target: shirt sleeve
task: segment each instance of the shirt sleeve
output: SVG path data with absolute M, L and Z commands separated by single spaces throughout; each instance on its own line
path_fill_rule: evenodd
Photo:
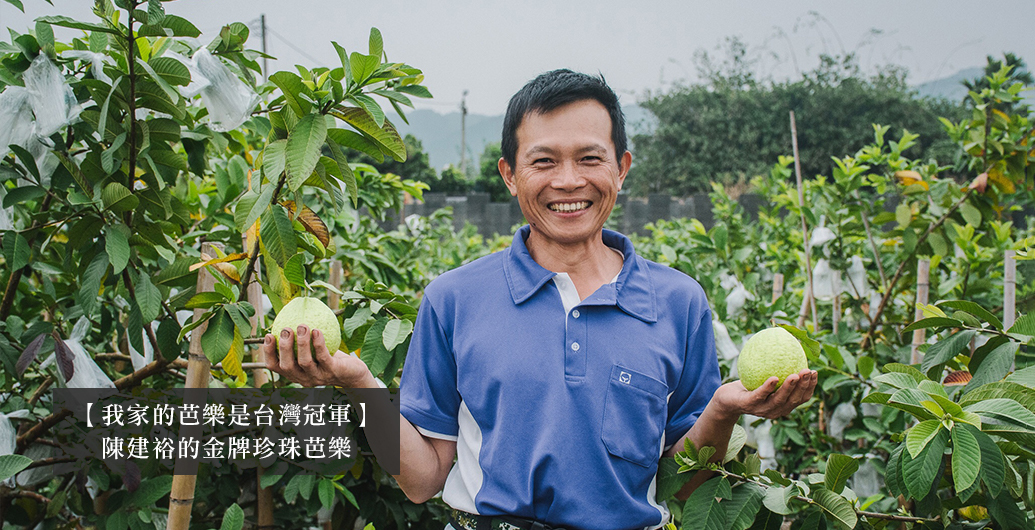
M 402 415 L 421 432 L 433 437 L 449 439 L 455 439 L 458 433 L 458 413 L 461 399 L 457 387 L 457 374 L 455 357 L 452 350 L 450 337 L 444 331 L 438 315 L 426 294 L 420 305 L 400 382 L 400 407 Z
M 670 410 L 667 426 L 665 432 L 665 446 L 668 447 L 678 442 L 691 428 L 704 410 L 721 383 L 721 379 L 711 320 L 711 310 L 707 309 L 701 313 L 698 323 L 688 325 L 688 338 L 683 369 L 679 384 L 669 400 Z

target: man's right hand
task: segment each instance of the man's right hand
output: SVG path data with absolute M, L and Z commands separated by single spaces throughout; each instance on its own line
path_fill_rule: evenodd
M 267 368 L 296 383 L 309 387 L 332 385 L 350 388 L 366 387 L 373 379 L 366 364 L 357 357 L 340 350 L 331 355 L 326 346 L 324 337 L 320 330 L 310 330 L 306 325 L 300 325 L 297 329 L 297 360 L 295 353 L 295 333 L 286 327 L 277 338 L 268 333 L 264 338 L 263 351 Z

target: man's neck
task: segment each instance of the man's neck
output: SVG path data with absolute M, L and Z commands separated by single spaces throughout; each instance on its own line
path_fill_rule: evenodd
M 584 299 L 603 285 L 609 283 L 622 269 L 623 261 L 621 256 L 603 243 L 602 235 L 591 240 L 569 245 L 548 241 L 541 237 L 533 230 L 525 242 L 532 259 L 548 270 L 559 273 L 563 272 L 568 274 L 578 290 L 580 299 Z

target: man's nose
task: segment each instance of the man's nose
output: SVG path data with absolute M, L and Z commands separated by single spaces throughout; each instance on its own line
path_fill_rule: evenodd
M 556 189 L 571 190 L 577 189 L 585 185 L 586 180 L 577 164 L 573 163 L 565 163 L 560 164 L 554 177 L 552 184 Z

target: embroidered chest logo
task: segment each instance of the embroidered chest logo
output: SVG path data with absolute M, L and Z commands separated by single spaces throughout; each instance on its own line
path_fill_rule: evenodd
M 630 384 L 631 382 L 631 375 L 627 372 L 623 371 L 620 373 L 619 380 L 620 382 L 626 384 Z

